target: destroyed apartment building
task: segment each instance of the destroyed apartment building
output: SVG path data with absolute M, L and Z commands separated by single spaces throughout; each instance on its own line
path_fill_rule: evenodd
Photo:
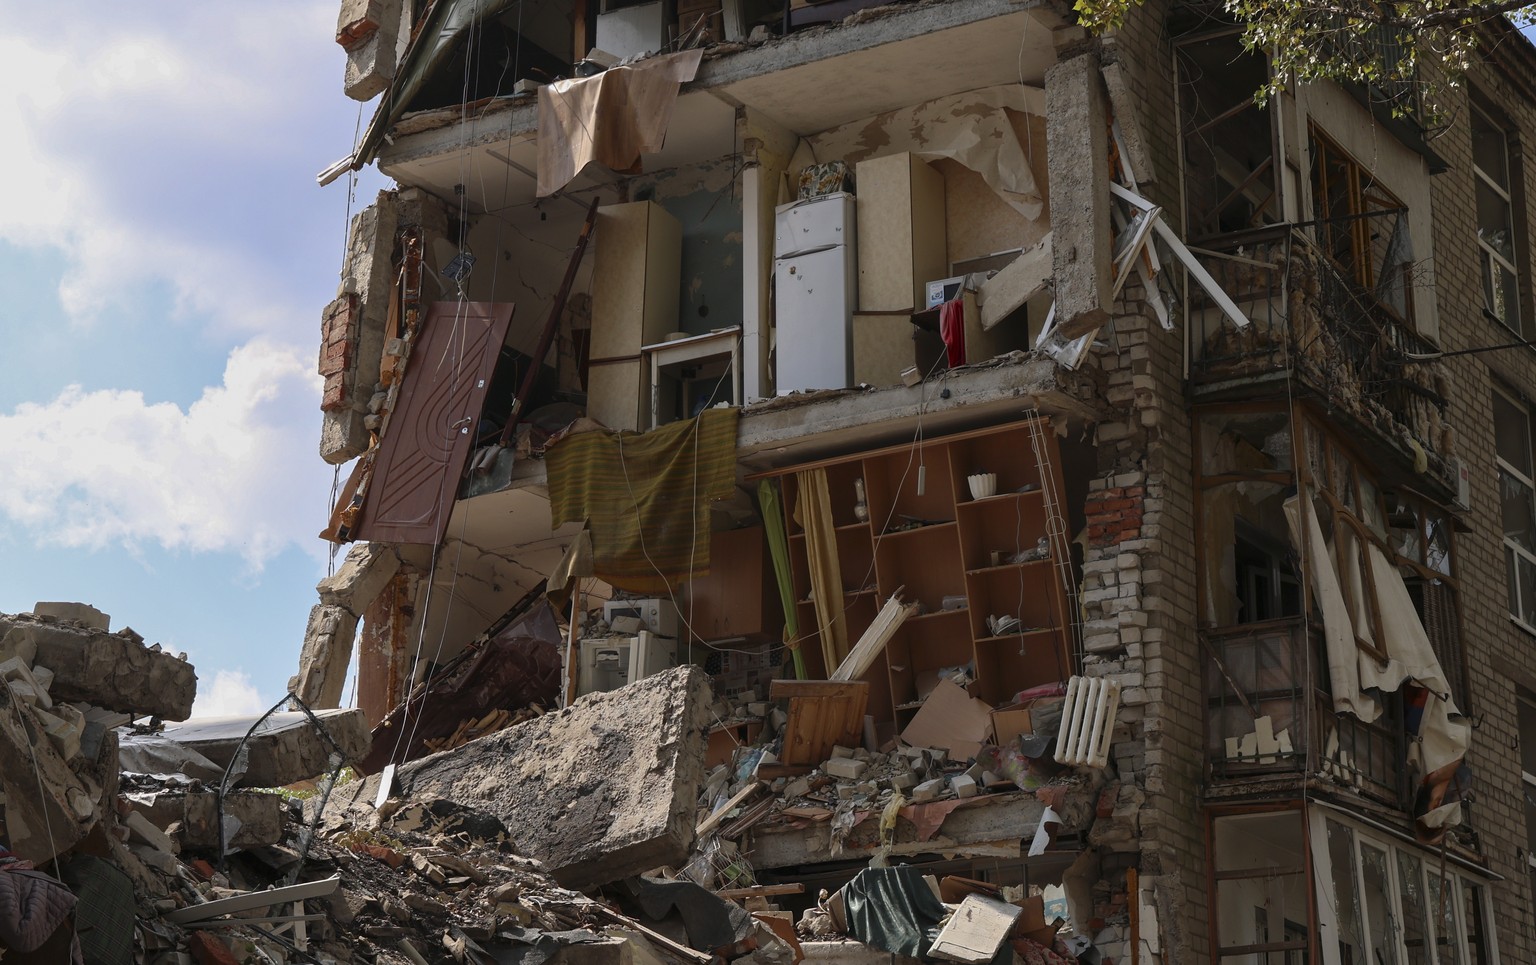
M 1536 377 L 1532 175 L 1522 160 L 1536 129 L 1536 49 L 1502 18 L 1478 25 L 1479 55 L 1432 121 L 1415 84 L 1304 84 L 1256 102 L 1271 69 L 1217 8 L 1153 0 L 1103 37 L 1088 35 L 1056 0 L 825 1 L 685 0 L 554 5 L 538 0 L 345 0 L 337 23 L 348 95 L 374 104 L 352 152 L 319 176 L 327 184 L 373 163 L 396 184 L 353 218 L 339 288 L 321 316 L 322 457 L 337 468 L 337 500 L 320 536 L 336 546 L 284 709 L 263 720 L 187 721 L 159 684 L 109 698 L 90 666 L 39 647 L 9 668 L 3 778 L 10 849 L 68 885 L 77 918 L 99 913 L 106 890 L 80 885 L 79 854 L 131 869 L 142 960 L 384 962 L 644 962 L 1273 963 L 1482 965 L 1536 960 Z M 41 608 L 10 620 L 29 634 L 63 632 Z
M 1536 469 L 1532 469 L 1532 197 L 1522 148 L 1536 133 L 1536 49 L 1502 18 L 1476 27 L 1483 52 L 1432 123 L 1414 85 L 1306 84 L 1257 102 L 1269 64 L 1241 47 L 1238 26 L 1203 4 L 1147 3 L 1107 36 L 1089 36 L 1059 2 L 755 3 L 739 0 L 582 4 L 346 2 L 339 32 L 352 96 L 379 97 L 352 153 L 319 176 L 328 182 L 371 163 L 397 184 L 354 219 L 337 297 L 323 312 L 321 456 L 338 467 L 338 497 L 323 536 L 349 551 L 320 589 L 294 690 L 312 707 L 337 706 L 355 656 L 357 704 L 374 730 L 368 778 L 464 804 L 506 798 L 508 827 L 562 828 L 583 847 L 625 830 L 598 855 L 570 856 L 576 888 L 622 873 L 688 881 L 788 913 L 810 957 L 912 956 L 931 961 L 1495 962 L 1536 960 L 1536 640 Z M 617 711 L 590 737 L 614 757 L 613 778 L 590 783 L 563 743 L 538 749 L 590 700 L 615 701 L 680 666 L 708 675 L 702 752 L 672 788 L 669 830 L 629 802 L 628 756 L 653 750 Z M 516 755 L 491 783 L 453 762 L 487 740 Z M 349 792 L 359 820 L 385 791 L 368 784 Z M 659 830 L 641 848 L 626 835 L 647 820 Z

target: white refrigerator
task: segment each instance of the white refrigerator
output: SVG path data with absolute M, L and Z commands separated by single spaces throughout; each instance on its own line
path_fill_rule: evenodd
M 776 338 L 775 384 L 779 396 L 798 390 L 848 387 L 852 382 L 852 314 L 857 302 L 857 274 L 854 197 L 846 193 L 837 193 L 779 206 L 776 210 L 775 264 Z

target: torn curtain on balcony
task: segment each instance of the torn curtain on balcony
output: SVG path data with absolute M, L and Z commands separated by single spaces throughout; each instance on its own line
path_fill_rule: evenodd
M 702 57 L 702 48 L 610 69 L 592 77 L 563 80 L 538 88 L 538 196 L 547 198 L 571 182 L 589 163 L 596 162 L 620 173 L 638 173 L 642 155 L 661 152 L 681 84 L 693 80 Z
M 1409 715 L 1410 759 L 1419 765 L 1423 785 L 1445 787 L 1459 768 L 1469 746 L 1470 730 L 1452 701 L 1450 688 L 1399 570 L 1373 541 L 1363 539 L 1348 525 L 1338 526 L 1331 539 L 1325 540 L 1311 500 L 1292 495 L 1284 505 L 1293 540 L 1306 562 L 1308 581 L 1322 615 L 1334 709 L 1369 722 L 1380 716 L 1381 708 L 1371 691 L 1393 692 L 1408 683 L 1426 693 L 1408 692 L 1415 712 Z M 1430 796 L 1434 810 L 1417 816 L 1429 829 L 1457 823 L 1459 803 L 1441 804 L 1437 796 Z M 1387 654 L 1384 662 L 1364 648 L 1373 647 Z M 1373 610 L 1379 621 L 1379 638 L 1371 617 Z
M 735 446 L 739 408 L 706 409 L 698 416 L 643 433 L 595 428 L 572 432 L 546 449 L 546 460 L 553 525 L 585 522 L 592 536 L 594 575 L 619 588 L 639 593 L 666 592 L 693 576 L 708 572 L 710 561 L 710 502 L 730 496 L 735 482 Z

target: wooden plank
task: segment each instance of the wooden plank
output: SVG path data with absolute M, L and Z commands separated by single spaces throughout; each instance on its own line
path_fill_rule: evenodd
M 729 812 L 738 806 L 756 795 L 765 786 L 760 782 L 753 782 L 746 786 L 722 806 L 714 811 L 697 825 L 696 836 L 702 837 L 712 832 L 722 823 Z
M 258 892 L 252 892 L 177 909 L 162 916 L 168 922 L 182 925 L 249 910 L 330 895 L 338 889 L 341 879 L 339 875 L 326 879 Z
M 804 884 L 799 882 L 768 885 L 761 885 L 741 888 L 723 889 L 715 892 L 718 897 L 729 899 L 743 899 L 751 897 L 762 897 L 791 894 L 799 894 L 804 892 Z
M 1018 906 L 979 894 L 971 894 L 966 897 L 959 909 L 942 929 L 931 950 L 932 957 L 972 965 L 985 965 L 993 960 L 1002 944 L 1007 938 L 1022 911 Z
M 770 699 L 775 700 L 797 697 L 812 697 L 821 698 L 853 696 L 860 688 L 867 685 L 857 681 L 840 682 L 811 680 L 772 680 L 770 684 Z

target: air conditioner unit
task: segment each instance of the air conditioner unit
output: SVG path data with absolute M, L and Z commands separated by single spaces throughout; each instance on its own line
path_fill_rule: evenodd
M 616 617 L 634 617 L 640 620 L 641 628 L 662 637 L 677 639 L 679 623 L 677 607 L 668 599 L 656 598 L 611 600 L 604 604 L 604 622 L 612 626 Z
M 578 685 L 580 695 L 611 691 L 674 666 L 677 659 L 677 641 L 656 636 L 647 630 L 633 637 L 588 638 L 581 640 Z

